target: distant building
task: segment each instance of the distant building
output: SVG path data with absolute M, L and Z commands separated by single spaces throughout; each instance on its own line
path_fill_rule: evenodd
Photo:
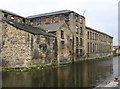
M 113 37 L 110 36 L 104 33 L 93 29 L 89 27 L 86 27 L 86 36 L 87 36 L 86 40 L 85 44 L 86 42 L 86 49 L 87 57 L 95 58 L 93 57 L 97 58 L 96 57 L 100 58 L 98 57 L 104 57 L 112 55 L 112 51 L 113 47 L 112 49 L 113 41 Z

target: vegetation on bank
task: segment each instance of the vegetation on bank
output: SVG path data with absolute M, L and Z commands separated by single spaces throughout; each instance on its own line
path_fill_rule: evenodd
M 61 64 L 59 65 L 55 64 L 43 65 L 32 67 L 23 67 L 9 68 L 2 68 L 2 71 L 5 72 L 16 72 L 14 71 L 19 72 L 24 72 L 29 71 L 42 70 L 51 68 L 55 68 L 65 66 L 69 64 L 72 64 L 70 63 L 64 63 L 66 64 Z
M 58 64 L 60 65 L 56 64 L 50 64 L 37 66 L 31 67 L 22 67 L 8 68 L 2 68 L 2 71 L 5 72 L 15 72 L 13 71 L 20 72 L 32 71 L 37 70 L 42 70 L 52 68 L 62 67 L 68 65 L 68 64 L 72 64 L 73 62 L 68 62 L 70 63 Z M 100 60 L 101 59 L 102 60 L 104 58 L 109 59 L 109 57 L 104 57 L 100 58 L 96 58 L 82 59 L 83 60 L 79 59 L 75 61 L 74 62 L 74 63 L 77 62 L 84 61 L 88 61 L 97 59 Z M 111 55 L 110 57 L 112 57 Z

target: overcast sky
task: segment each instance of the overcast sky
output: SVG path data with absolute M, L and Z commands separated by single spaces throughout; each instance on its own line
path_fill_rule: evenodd
M 17 14 L 25 17 L 28 16 L 39 14 L 50 12 L 62 10 L 71 10 L 76 12 L 81 15 L 83 15 L 83 13 L 86 9 L 86 11 L 84 15 L 86 18 L 86 25 L 89 27 L 96 29 L 96 30 L 104 32 L 114 37 L 114 44 L 118 45 L 117 44 L 118 36 L 118 1 L 120 0 L 1 0 L 0 3 L 0 9 L 8 10 L 9 11 L 13 12 Z

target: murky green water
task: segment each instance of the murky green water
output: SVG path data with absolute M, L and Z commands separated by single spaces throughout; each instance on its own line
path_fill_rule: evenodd
M 120 75 L 120 57 L 115 57 L 113 58 L 109 58 L 97 60 L 85 61 L 72 64 L 58 68 L 42 70 L 38 71 L 26 72 L 3 72 L 2 75 L 2 83 L 3 87 L 94 87 L 98 85 L 105 80 L 111 78 L 111 77 L 115 77 L 119 75 Z

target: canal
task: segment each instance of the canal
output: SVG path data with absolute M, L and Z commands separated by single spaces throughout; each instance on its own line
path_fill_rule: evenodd
M 2 75 L 2 86 L 5 87 L 91 87 L 91 88 L 96 86 L 98 85 L 107 79 L 113 78 L 117 76 L 120 76 L 120 57 L 114 57 L 112 58 L 97 59 L 95 60 L 83 61 L 72 64 L 71 64 L 57 68 L 51 68 L 43 70 L 28 72 L 3 72 Z

